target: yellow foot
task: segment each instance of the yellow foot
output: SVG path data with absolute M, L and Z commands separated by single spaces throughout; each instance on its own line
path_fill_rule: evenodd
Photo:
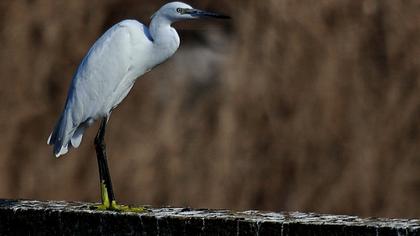
M 109 210 L 110 211 L 123 212 L 127 212 L 142 213 L 151 211 L 144 207 L 132 207 L 130 206 L 117 204 L 115 201 L 112 201 L 111 205 L 107 204 L 107 202 L 105 202 L 105 203 L 93 206 L 92 208 L 96 210 L 105 211 Z
M 143 207 L 134 207 L 123 205 L 121 205 L 117 204 L 115 200 L 111 201 L 109 200 L 108 191 L 104 181 L 102 181 L 101 184 L 101 194 L 102 204 L 92 206 L 92 210 L 93 209 L 104 211 L 111 210 L 109 211 L 126 212 L 132 212 L 139 213 L 148 212 L 151 211 Z

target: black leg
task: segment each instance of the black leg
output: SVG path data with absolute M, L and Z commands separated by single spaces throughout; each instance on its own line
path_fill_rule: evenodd
M 98 164 L 99 170 L 100 182 L 101 190 L 102 204 L 107 205 L 110 207 L 112 203 L 115 199 L 112 186 L 111 178 L 107 162 L 106 150 L 106 146 L 104 140 L 105 132 L 107 121 L 107 117 L 102 119 L 99 130 L 97 134 L 94 142 L 97 155 Z

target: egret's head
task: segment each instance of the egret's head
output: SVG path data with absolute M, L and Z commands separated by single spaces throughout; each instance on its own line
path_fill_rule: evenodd
M 164 17 L 168 19 L 172 22 L 176 22 L 178 21 L 191 19 L 210 18 L 219 18 L 226 19 L 230 18 L 230 17 L 217 13 L 204 11 L 192 8 L 190 5 L 180 2 L 172 2 L 166 4 L 159 9 L 152 17 L 159 15 L 159 16 Z

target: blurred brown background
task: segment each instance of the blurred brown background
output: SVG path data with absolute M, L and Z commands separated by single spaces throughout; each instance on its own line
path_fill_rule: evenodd
M 107 135 L 108 151 L 117 200 L 124 203 L 239 209 L 290 210 L 353 214 L 365 216 L 420 217 L 420 2 L 416 0 L 397 1 L 391 0 L 323 0 L 317 1 L 269 0 L 263 1 L 241 0 L 190 0 L 192 6 L 228 13 L 234 18 L 230 21 L 190 22 L 176 25 L 182 38 L 182 46 L 174 57 L 139 80 L 131 93 L 112 115 Z M 97 164 L 92 143 L 98 126 L 89 129 L 80 148 L 57 160 L 46 141 L 62 109 L 72 74 L 90 46 L 110 26 L 124 18 L 134 18 L 148 24 L 150 15 L 165 1 L 120 0 L 95 1 L 75 0 L 6 0 L 0 2 L 0 71 L 1 75 L 0 98 L 0 198 L 26 198 L 83 201 L 99 201 Z

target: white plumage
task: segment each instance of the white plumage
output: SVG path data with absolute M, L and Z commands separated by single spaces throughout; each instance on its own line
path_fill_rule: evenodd
M 135 20 L 125 20 L 115 25 L 103 34 L 90 49 L 79 66 L 72 80 L 64 110 L 61 114 L 59 120 L 49 138 L 47 143 L 54 146 L 54 154 L 58 157 L 67 153 L 71 147 L 77 148 L 81 142 L 85 129 L 93 124 L 95 120 L 105 117 L 109 118 L 111 112 L 127 95 L 138 77 L 149 71 L 172 56 L 179 47 L 180 39 L 175 29 L 170 26 L 175 21 L 205 17 L 225 17 L 223 16 L 194 9 L 185 3 L 173 2 L 165 5 L 153 15 L 149 28 Z
M 149 31 L 145 26 L 138 22 L 133 20 L 126 20 L 115 25 L 96 41 L 79 66 L 71 84 L 64 110 L 60 117 L 59 122 L 50 136 L 48 144 L 54 144 L 54 152 L 57 157 L 68 152 L 68 146 L 79 147 L 85 129 L 100 117 L 108 116 L 112 109 L 117 106 L 128 93 L 137 78 L 152 68 L 156 63 L 151 60 L 147 57 L 153 50 L 153 42 L 143 32 Z
M 163 6 L 153 15 L 149 28 L 135 20 L 125 20 L 113 26 L 100 37 L 90 49 L 79 66 L 73 78 L 68 94 L 64 109 L 54 129 L 48 139 L 47 143 L 54 146 L 53 152 L 58 157 L 67 153 L 70 147 L 76 148 L 80 145 L 85 129 L 97 120 L 104 117 L 108 119 L 112 111 L 129 93 L 137 78 L 149 71 L 172 56 L 179 47 L 180 41 L 178 34 L 171 24 L 176 21 L 206 17 L 228 18 L 219 14 L 197 10 L 184 3 L 178 2 L 172 2 Z

